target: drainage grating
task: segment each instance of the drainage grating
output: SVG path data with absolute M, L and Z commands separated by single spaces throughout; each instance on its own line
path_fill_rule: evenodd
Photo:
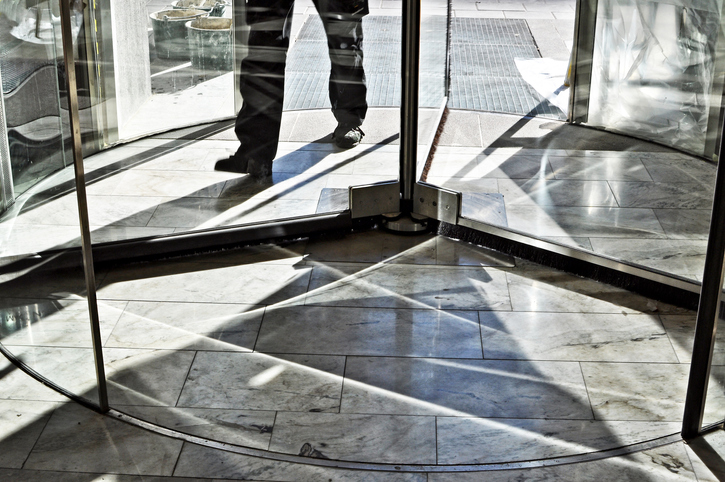
M 495 19 L 453 18 L 451 25 L 451 82 L 448 106 L 452 108 L 542 116 L 563 120 L 566 116 L 556 107 L 552 105 L 523 80 L 515 64 L 515 58 L 526 59 L 541 58 L 525 19 Z
M 539 52 L 525 20 L 454 18 L 451 22 L 451 79 L 448 107 L 461 109 L 535 115 L 563 119 L 565 114 L 542 97 L 522 79 L 514 59 L 540 58 Z M 330 66 L 322 23 L 318 16 L 312 14 L 307 19 L 288 55 L 285 92 L 285 110 L 329 108 L 328 81 Z M 364 20 L 364 58 L 368 87 L 368 103 L 372 106 L 399 106 L 401 90 L 401 18 L 392 16 L 367 16 Z M 424 107 L 438 107 L 444 95 L 446 16 L 429 16 L 422 19 L 420 90 L 419 106 Z
M 287 62 L 284 109 L 301 109 L 330 108 L 328 92 L 328 82 L 330 67 L 326 39 L 320 18 L 316 15 L 312 15 L 307 18 L 295 42 L 290 49 Z M 368 16 L 363 19 L 364 41 L 364 63 L 368 89 L 367 102 L 372 106 L 399 106 L 401 86 L 400 66 L 401 62 L 401 21 L 400 17 L 376 16 Z M 315 91 L 312 95 L 309 91 Z

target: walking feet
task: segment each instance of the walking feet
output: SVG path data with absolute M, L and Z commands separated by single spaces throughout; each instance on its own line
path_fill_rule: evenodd
M 248 168 L 248 159 L 234 155 L 233 155 L 228 158 L 217 161 L 214 168 L 215 171 L 221 171 L 239 173 L 246 173 Z
M 359 126 L 351 127 L 339 124 L 333 133 L 332 138 L 334 142 L 339 148 L 347 149 L 358 146 L 365 134 L 364 133 Z
M 248 173 L 250 177 L 257 182 L 261 183 L 268 182 L 272 176 L 272 162 L 260 162 L 253 158 L 240 157 L 236 155 L 233 155 L 228 158 L 217 161 L 214 168 L 217 171 L 221 171 L 239 173 Z

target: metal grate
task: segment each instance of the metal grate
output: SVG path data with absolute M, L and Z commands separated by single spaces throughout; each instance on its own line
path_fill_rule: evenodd
M 515 64 L 515 58 L 540 58 L 539 52 L 525 20 L 454 18 L 451 22 L 451 80 L 448 106 L 453 108 L 544 116 L 563 119 L 564 113 L 543 98 L 521 78 Z M 308 17 L 288 55 L 285 95 L 285 110 L 329 108 L 328 81 L 330 65 L 322 22 L 317 15 Z M 368 87 L 368 103 L 372 106 L 400 106 L 401 84 L 401 18 L 392 16 L 368 16 L 363 19 L 365 69 Z M 444 95 L 445 53 L 445 38 L 446 16 L 423 17 L 421 28 L 423 43 L 421 50 L 420 94 L 419 103 L 420 107 L 437 107 Z

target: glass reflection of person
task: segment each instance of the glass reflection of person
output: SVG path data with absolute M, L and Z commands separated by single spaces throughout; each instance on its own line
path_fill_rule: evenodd
M 241 62 L 240 88 L 243 104 L 236 121 L 235 132 L 241 144 L 235 154 L 216 163 L 215 169 L 242 173 L 247 172 L 254 178 L 261 180 L 270 176 L 279 136 L 284 94 L 284 73 L 290 37 L 294 0 L 246 0 L 246 19 L 249 27 L 248 54 Z M 327 38 L 331 69 L 329 81 L 329 95 L 333 114 L 338 124 L 333 133 L 333 140 L 340 148 L 350 148 L 358 144 L 364 134 L 360 128 L 367 111 L 365 74 L 363 69 L 362 32 L 362 17 L 368 13 L 367 0 L 312 0 L 321 18 Z

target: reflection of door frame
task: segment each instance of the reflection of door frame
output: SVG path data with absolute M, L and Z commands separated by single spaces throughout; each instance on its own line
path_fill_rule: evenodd
M 8 137 L 8 131 L 6 121 L 4 99 L 2 93 L 0 93 L 0 129 L 2 129 L 0 136 L 0 214 L 6 210 L 14 201 L 14 194 L 12 174 Z M 2 83 L 0 73 L 0 86 Z
M 574 36 L 571 56 L 569 77 L 570 83 L 570 93 L 568 122 L 577 124 L 586 122 L 588 118 L 589 100 L 592 75 L 592 65 L 598 0 L 577 0 L 576 4 Z

